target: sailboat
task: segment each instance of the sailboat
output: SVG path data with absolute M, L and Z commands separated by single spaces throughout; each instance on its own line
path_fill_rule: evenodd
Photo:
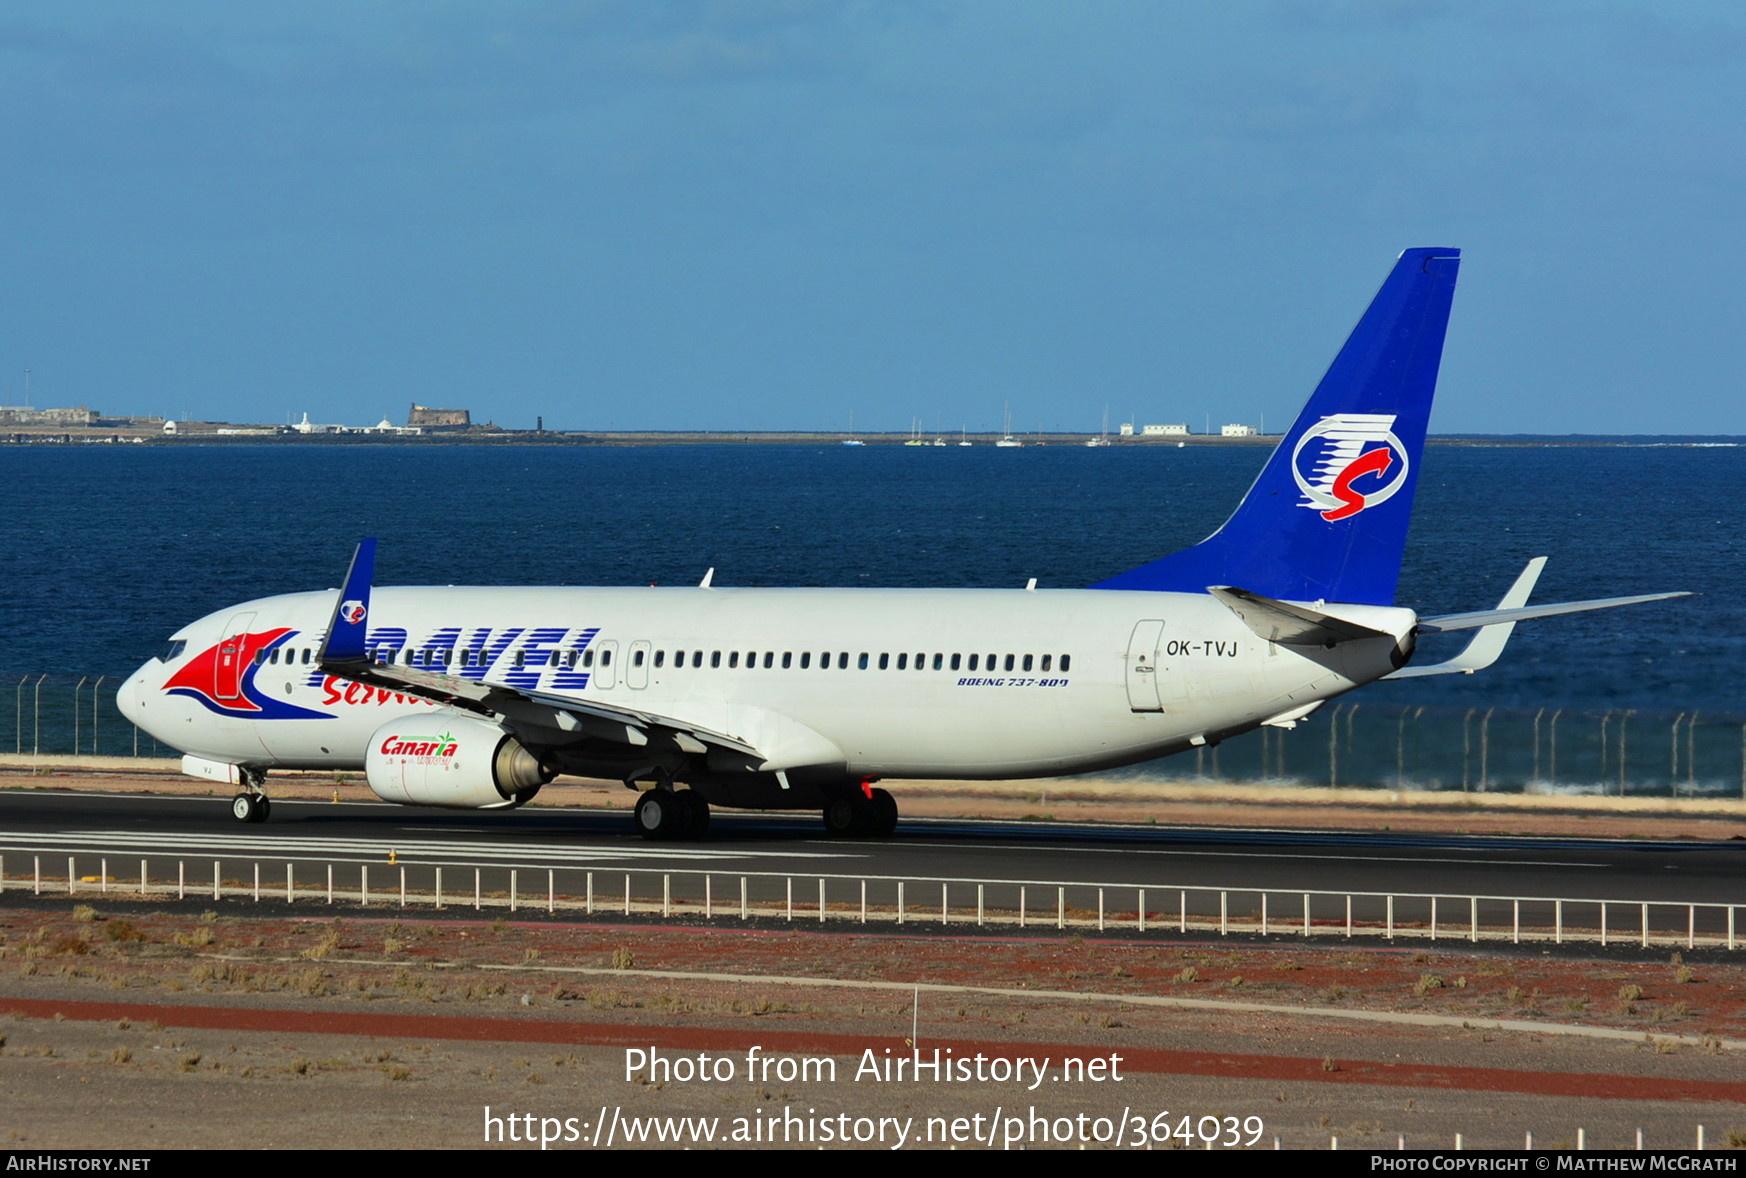
M 854 411 L 851 409 L 849 417 L 849 436 L 843 439 L 841 444 L 845 446 L 864 446 L 863 442 L 854 436 Z
M 1022 448 L 1024 443 L 1012 434 L 1011 423 L 1010 403 L 1003 403 L 1004 413 L 1004 429 L 1003 436 L 995 445 L 1000 448 Z
M 1106 447 L 1110 445 L 1108 437 L 1108 407 L 1106 406 L 1103 413 L 1102 424 L 1102 430 L 1099 437 L 1090 439 L 1084 445 L 1094 448 Z

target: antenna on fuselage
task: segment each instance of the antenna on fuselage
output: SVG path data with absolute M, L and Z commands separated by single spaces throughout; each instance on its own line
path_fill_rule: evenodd
M 698 587 L 707 589 L 711 587 L 715 568 L 711 567 L 707 571 L 700 582 Z

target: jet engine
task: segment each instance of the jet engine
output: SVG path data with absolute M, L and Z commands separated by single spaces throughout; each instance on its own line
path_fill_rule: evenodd
M 371 790 L 383 800 L 401 804 L 470 809 L 511 808 L 531 799 L 555 774 L 555 767 L 528 749 L 503 725 L 460 713 L 444 711 L 411 714 L 384 723 L 371 737 L 366 758 L 366 774 Z

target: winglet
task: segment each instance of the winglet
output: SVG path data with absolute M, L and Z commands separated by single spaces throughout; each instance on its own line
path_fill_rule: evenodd
M 318 661 L 325 666 L 330 664 L 361 663 L 366 660 L 366 629 L 370 600 L 376 542 L 375 538 L 364 538 L 358 545 L 340 591 Z

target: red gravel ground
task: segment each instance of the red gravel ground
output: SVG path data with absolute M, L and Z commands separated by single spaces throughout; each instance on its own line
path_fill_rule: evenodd
M 1697 953 L 1688 961 L 1595 949 L 1575 956 L 1438 946 L 1231 944 L 1160 934 L 1140 940 L 1042 932 L 997 936 L 634 925 L 617 921 L 459 921 L 345 913 L 303 920 L 227 902 L 203 917 L 106 899 L 94 912 L 64 900 L 0 904 L 0 1126 L 14 1146 L 144 1148 L 248 1146 L 528 1147 L 505 1115 L 587 1127 L 568 1147 L 589 1146 L 607 1122 L 622 1147 L 624 1117 L 713 1116 L 771 1140 L 686 1137 L 667 1146 L 834 1148 L 818 1126 L 825 1117 L 910 1120 L 917 1135 L 929 1117 L 1002 1126 L 956 1144 L 1079 1148 L 1036 1122 L 1124 1125 L 1112 1146 L 1199 1147 L 1209 1127 L 1222 1143 L 1351 1148 L 1448 1147 L 1459 1132 L 1469 1147 L 1573 1146 L 1581 1128 L 1591 1149 L 1628 1147 L 1639 1127 L 1652 1147 L 1690 1146 L 1701 1124 L 1710 1147 L 1746 1144 L 1746 965 Z M 860 1065 L 905 1056 L 916 1046 L 958 1058 L 1050 1057 L 1047 1083 L 875 1081 Z M 835 1062 L 837 1077 L 746 1074 L 771 1057 Z M 699 1080 L 670 1069 L 703 1053 L 734 1064 L 732 1080 Z M 1721 837 L 1730 817 L 1671 818 L 1688 837 Z M 1199 810 L 1197 821 L 1287 822 L 1227 806 Z M 1102 1060 L 1103 1079 L 1066 1079 L 1063 1058 Z M 661 1053 L 670 1070 L 625 1072 L 630 1050 Z M 1361 1015 L 1433 1015 L 1432 1025 L 1378 1021 Z M 905 1147 L 948 1145 L 911 1136 Z

